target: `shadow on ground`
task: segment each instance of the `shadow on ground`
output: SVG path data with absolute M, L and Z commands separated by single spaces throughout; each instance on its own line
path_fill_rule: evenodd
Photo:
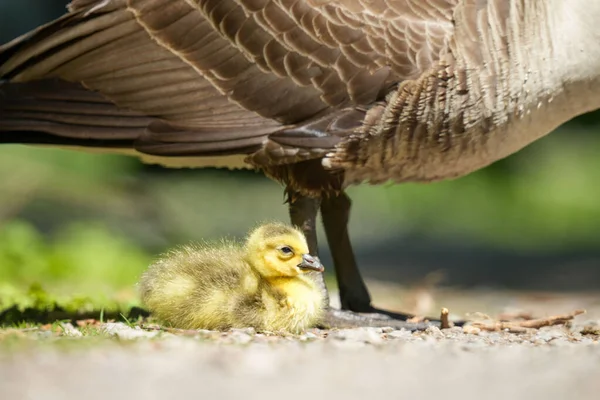
M 441 285 L 462 288 L 484 287 L 515 290 L 574 291 L 598 291 L 600 287 L 600 251 L 596 250 L 554 252 L 545 248 L 539 251 L 519 252 L 514 250 L 504 251 L 480 245 L 467 245 L 463 243 L 447 243 L 431 242 L 420 239 L 390 239 L 371 246 L 362 246 L 356 249 L 357 260 L 364 277 L 406 285 L 411 285 L 419 282 L 430 272 L 443 271 L 445 278 Z M 332 259 L 324 247 L 321 252 L 321 258 L 326 266 L 332 266 Z
M 96 310 L 83 312 L 66 310 L 58 305 L 45 309 L 37 309 L 33 307 L 29 307 L 21 310 L 16 306 L 0 311 L 0 327 L 24 323 L 31 324 L 45 324 L 52 323 L 56 321 L 68 321 L 75 324 L 75 321 L 91 319 L 98 320 L 110 320 L 126 322 L 138 320 L 140 317 L 145 318 L 150 315 L 147 311 L 138 307 L 132 307 L 129 311 L 125 312 L 114 311 L 106 312 L 102 310 Z

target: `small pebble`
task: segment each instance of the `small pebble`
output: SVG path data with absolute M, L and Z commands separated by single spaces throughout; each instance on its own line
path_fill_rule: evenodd
M 83 336 L 82 332 L 77 329 L 70 323 L 62 323 L 61 326 L 63 330 L 63 334 L 64 336 L 77 337 L 81 337 Z
M 438 328 L 434 326 L 429 326 L 425 331 L 426 333 L 432 337 L 438 338 L 442 338 L 445 337 L 444 333 Z
M 298 339 L 302 341 L 307 341 L 314 340 L 318 338 L 315 334 L 310 332 L 306 332 L 305 334 L 299 336 Z
M 564 336 L 564 334 L 556 332 L 557 331 L 540 330 L 536 335 L 537 339 L 546 341 L 550 341 L 559 337 Z
M 249 328 L 238 329 L 238 331 L 245 333 L 249 335 L 254 335 L 256 334 L 256 330 L 252 327 L 247 327 Z
M 230 332 L 227 336 L 228 339 L 234 343 L 239 344 L 246 344 L 252 341 L 253 337 L 249 334 L 244 331 L 246 330 L 235 329 L 230 331 Z
M 462 332 L 466 334 L 478 335 L 481 333 L 481 329 L 480 328 L 469 325 L 465 325 L 462 329 Z

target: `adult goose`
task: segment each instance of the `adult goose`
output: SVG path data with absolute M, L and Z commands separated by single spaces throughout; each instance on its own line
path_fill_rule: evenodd
M 173 167 L 200 167 L 257 168 L 286 187 L 292 223 L 305 231 L 311 254 L 317 255 L 316 214 L 321 212 L 334 263 L 343 311 L 327 310 L 331 324 L 391 325 L 382 317 L 351 314 L 374 312 L 370 296 L 357 268 L 347 230 L 350 202 L 343 189 L 361 183 L 432 181 L 460 177 L 515 152 L 575 116 L 600 107 L 600 2 L 585 0 L 81 0 L 73 0 L 66 15 L 0 47 L 0 142 L 50 145 L 84 149 L 100 149 L 139 156 L 143 161 Z

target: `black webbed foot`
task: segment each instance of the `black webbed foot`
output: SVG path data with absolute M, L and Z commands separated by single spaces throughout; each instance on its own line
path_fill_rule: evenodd
M 400 316 L 403 315 L 389 312 L 358 313 L 347 310 L 342 310 L 331 308 L 327 308 L 320 327 L 325 329 L 340 328 L 377 327 L 390 327 L 396 329 L 404 329 L 412 331 L 424 330 L 431 326 L 440 327 L 440 321 L 430 321 L 415 323 L 407 322 L 406 318 L 402 319 L 393 317 L 387 314 Z

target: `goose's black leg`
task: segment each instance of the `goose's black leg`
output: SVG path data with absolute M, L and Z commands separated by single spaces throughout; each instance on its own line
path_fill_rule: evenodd
M 348 231 L 348 225 L 351 207 L 351 199 L 343 192 L 338 195 L 332 194 L 323 198 L 321 204 L 321 212 L 324 226 L 335 267 L 336 277 L 339 289 L 342 310 L 348 310 L 360 313 L 374 313 L 373 317 L 384 318 L 386 316 L 401 320 L 405 320 L 412 317 L 412 315 L 392 312 L 375 308 L 371 304 L 371 297 L 358 268 L 352 247 Z
M 387 312 L 383 313 L 370 306 L 370 297 L 355 262 L 351 247 L 347 230 L 347 225 L 350 202 L 345 194 L 336 198 L 323 199 L 306 197 L 296 193 L 289 193 L 289 211 L 292 224 L 300 228 L 306 236 L 311 255 L 318 257 L 316 225 L 316 218 L 320 205 L 322 212 L 326 231 L 334 260 L 334 264 L 341 294 L 343 293 L 342 302 L 344 309 L 355 305 L 361 308 L 355 311 L 364 311 L 370 314 L 360 314 L 347 309 L 337 310 L 330 308 L 328 292 L 324 281 L 323 274 L 317 274 L 315 278 L 322 289 L 325 296 L 325 305 L 326 311 L 322 326 L 327 328 L 362 327 L 368 326 L 377 327 L 390 327 L 414 330 L 425 329 L 429 324 L 421 323 L 417 324 L 401 321 L 403 315 Z
M 324 197 L 321 203 L 321 213 L 324 227 L 334 264 L 337 283 L 339 290 L 342 309 L 358 312 L 373 312 L 370 295 L 358 268 L 351 244 L 347 227 L 349 220 L 351 202 L 347 194 L 343 193 L 338 196 L 334 194 Z
M 320 198 L 312 198 L 289 192 L 288 197 L 290 218 L 292 224 L 300 228 L 303 232 L 306 238 L 310 253 L 313 256 L 318 257 L 318 245 L 316 227 L 316 219 L 320 204 Z M 329 304 L 329 296 L 322 273 L 318 273 L 313 275 L 324 295 L 324 301 L 326 308 Z

